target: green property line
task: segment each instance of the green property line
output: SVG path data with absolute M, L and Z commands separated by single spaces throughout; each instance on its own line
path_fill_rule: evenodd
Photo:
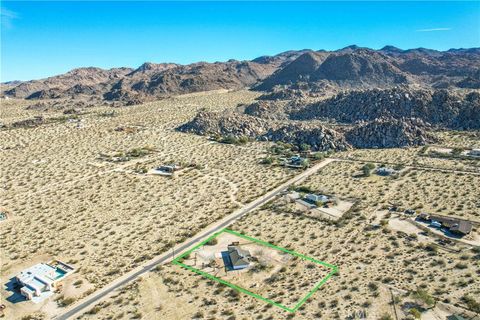
M 247 290 L 232 283 L 226 281 L 220 278 L 214 276 L 210 274 L 177 261 L 173 261 L 174 264 L 177 264 L 187 269 L 204 276 L 208 278 L 219 282 L 225 285 L 244 293 L 274 305 L 279 307 L 287 311 L 293 312 L 293 310 L 276 302 L 266 298 Z
M 251 296 L 290 312 L 295 312 L 323 285 L 324 285 L 329 278 L 338 271 L 338 267 L 306 256 L 299 253 L 282 248 L 274 245 L 242 234 L 225 228 L 214 234 L 184 253 L 173 260 L 172 263 L 177 265 L 213 280 Z M 187 265 L 181 262 L 184 258 L 200 247 L 204 245 L 224 232 L 229 233 L 248 240 L 285 252 L 319 264 L 330 269 L 331 269 L 330 273 L 317 283 L 312 290 L 309 291 L 306 296 L 299 301 L 293 308 L 289 308 L 279 303 L 259 295 L 220 278 L 214 276 L 208 273 Z
M 336 269 L 337 267 L 335 266 L 322 261 L 317 260 L 296 252 L 280 247 L 274 245 L 267 242 L 250 237 L 234 231 L 229 229 L 224 229 L 220 232 L 226 232 L 240 237 L 248 240 L 256 242 L 275 249 L 291 254 L 316 263 L 324 266 L 331 269 Z
M 292 312 L 294 312 L 298 310 L 317 290 L 324 284 L 325 284 L 328 279 L 339 270 L 336 268 L 334 269 L 332 269 L 332 271 L 318 283 L 316 285 L 304 298 L 300 300 L 297 304 L 292 310 Z

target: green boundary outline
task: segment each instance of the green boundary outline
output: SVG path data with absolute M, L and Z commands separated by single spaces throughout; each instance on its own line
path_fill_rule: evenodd
M 338 267 L 319 260 L 314 259 L 299 253 L 283 248 L 274 245 L 239 233 L 226 228 L 224 228 L 206 239 L 173 260 L 172 263 L 199 274 L 251 296 L 290 312 L 295 312 L 335 273 L 338 271 Z M 250 291 L 205 272 L 182 263 L 180 260 L 192 253 L 196 249 L 204 245 L 224 232 L 232 234 L 245 239 L 288 253 L 306 260 L 308 260 L 321 265 L 332 270 L 328 274 L 315 285 L 313 289 L 308 292 L 306 296 L 299 301 L 293 308 L 289 308 L 281 304 L 261 296 Z

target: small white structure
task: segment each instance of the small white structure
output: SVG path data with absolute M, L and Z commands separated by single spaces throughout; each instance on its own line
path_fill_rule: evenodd
M 45 292 L 52 292 L 55 288 L 60 280 L 64 278 L 68 275 L 74 272 L 74 268 L 60 261 L 55 261 L 52 263 L 39 263 L 21 272 L 14 279 L 23 286 L 19 289 L 21 293 L 27 300 L 31 300 L 42 295 Z
M 180 166 L 173 164 L 175 165 L 164 165 L 156 168 L 149 171 L 149 174 L 160 175 L 169 176 L 173 175 L 173 173 L 180 170 L 181 168 Z
M 480 149 L 473 149 L 469 151 L 468 155 L 478 157 L 480 157 Z
M 376 174 L 382 176 L 389 176 L 397 172 L 396 171 L 396 170 L 391 168 L 385 167 L 381 167 L 375 170 Z
M 319 202 L 324 203 L 329 201 L 330 199 L 328 196 L 324 195 L 310 194 L 306 194 L 305 197 L 305 199 L 314 203 L 318 203 Z

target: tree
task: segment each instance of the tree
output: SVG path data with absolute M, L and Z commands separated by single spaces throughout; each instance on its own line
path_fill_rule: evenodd
M 409 311 L 412 316 L 416 319 L 421 319 L 421 312 L 415 308 L 411 308 L 413 309 L 409 309 L 411 310 Z
M 372 171 L 375 167 L 375 165 L 371 163 L 369 163 L 365 164 L 362 168 L 363 174 L 367 177 L 371 175 L 371 169 Z
M 305 168 L 309 167 L 310 163 L 308 159 L 302 159 L 300 164 L 301 164 L 302 167 Z
M 310 145 L 309 145 L 305 143 L 301 143 L 299 147 L 300 151 L 306 151 L 310 150 Z

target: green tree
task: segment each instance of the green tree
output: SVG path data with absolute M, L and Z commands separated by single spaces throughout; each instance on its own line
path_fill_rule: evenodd
M 372 171 L 375 167 L 375 165 L 371 163 L 368 163 L 366 164 L 362 167 L 363 175 L 367 177 L 371 175 L 371 169 Z
M 409 309 L 411 310 L 409 311 L 412 316 L 416 319 L 421 319 L 421 312 L 415 308 L 411 308 L 413 309 Z
M 300 151 L 306 151 L 310 150 L 310 145 L 309 145 L 305 143 L 301 143 L 299 147 Z

